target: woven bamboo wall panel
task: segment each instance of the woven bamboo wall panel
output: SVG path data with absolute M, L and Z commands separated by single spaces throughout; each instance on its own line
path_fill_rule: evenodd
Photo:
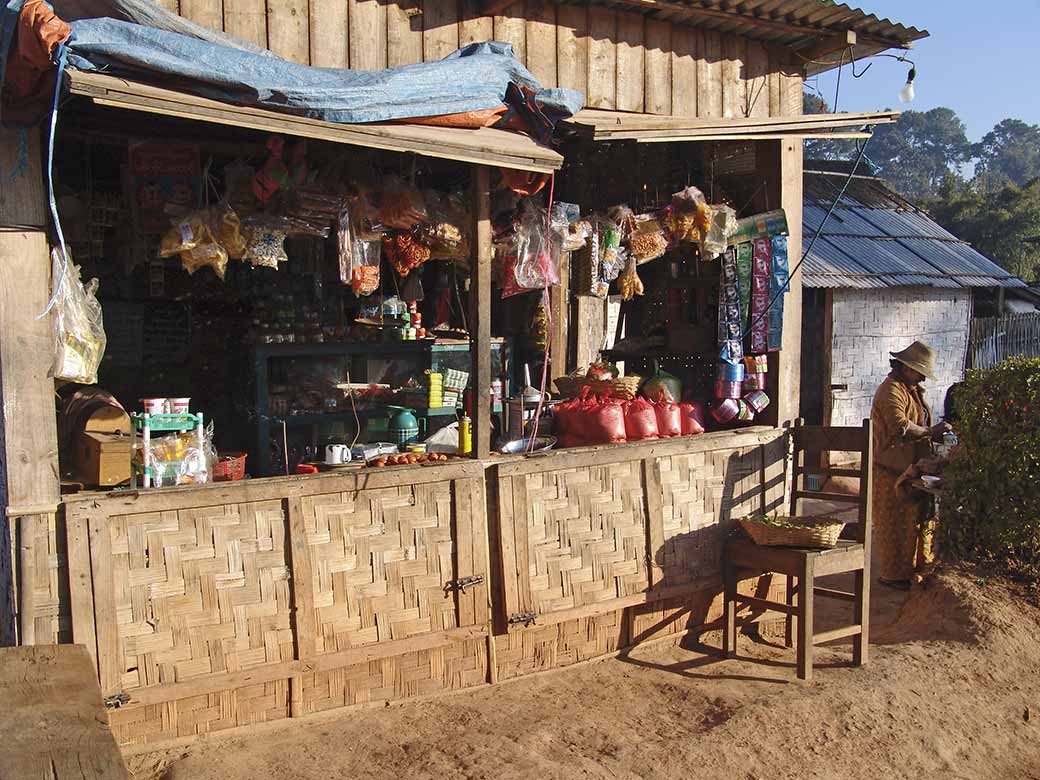
M 644 492 L 640 461 L 537 473 L 514 478 L 524 484 L 514 487 L 514 502 L 526 515 L 519 516 L 528 523 L 528 561 L 532 607 L 536 613 L 543 614 L 601 602 L 641 592 L 647 588 Z
M 487 639 L 481 638 L 451 643 L 441 647 L 394 656 L 327 672 L 304 675 L 302 679 L 303 693 L 303 713 L 310 713 L 373 702 L 394 701 L 485 684 L 488 678 Z
M 731 519 L 756 510 L 761 504 L 761 483 L 760 479 L 761 449 L 757 447 L 738 450 L 711 451 L 671 456 L 658 459 L 662 497 L 664 543 L 661 549 L 652 551 L 655 561 L 663 570 L 663 584 L 667 587 L 682 585 L 697 579 L 719 575 L 721 563 L 721 545 L 731 528 Z
M 569 620 L 553 625 L 537 626 L 495 637 L 498 672 L 500 681 L 546 670 L 563 667 L 611 653 L 628 645 L 629 632 L 626 611 L 616 610 L 593 617 Z
M 118 650 L 124 690 L 180 681 L 206 675 L 237 671 L 293 658 L 289 572 L 286 551 L 287 520 L 282 501 L 276 500 L 110 517 L 108 529 L 111 537 L 114 593 L 119 637 Z
M 305 497 L 301 502 L 313 572 L 313 590 L 317 627 L 317 652 L 322 653 L 454 628 L 458 624 L 455 600 L 445 589 L 445 584 L 454 578 L 453 506 L 451 481 Z
M 126 746 L 194 736 L 257 723 L 279 720 L 289 716 L 289 680 L 276 681 L 180 699 L 160 704 L 123 708 L 109 711 L 109 723 L 118 743 Z

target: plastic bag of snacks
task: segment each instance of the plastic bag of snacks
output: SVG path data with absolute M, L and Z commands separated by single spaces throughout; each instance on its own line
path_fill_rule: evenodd
M 379 289 L 381 278 L 380 274 L 382 243 L 378 241 L 371 241 L 357 240 L 353 243 L 351 277 L 350 281 L 352 289 L 356 295 L 361 296 L 371 295 Z
M 52 277 L 55 281 L 54 317 L 55 350 L 53 373 L 55 379 L 86 384 L 97 383 L 97 370 L 103 356 L 107 342 L 103 324 L 102 309 L 96 297 L 98 281 L 93 278 L 85 287 L 81 280 L 79 267 L 73 265 L 70 258 L 63 257 L 60 251 L 52 248 Z
M 241 221 L 236 213 L 227 202 L 222 202 L 209 210 L 209 221 L 211 236 L 224 248 L 228 257 L 236 260 L 242 258 L 245 248 L 245 239 L 242 228 Z
M 269 221 L 262 219 L 248 222 L 245 228 L 245 247 L 243 253 L 243 259 L 249 262 L 255 267 L 268 267 L 277 269 L 280 263 L 288 262 L 288 257 L 284 248 L 284 243 L 287 233 L 277 220 Z
M 683 435 L 682 410 L 679 404 L 672 401 L 660 401 L 653 404 L 656 415 L 658 433 L 660 437 L 671 437 Z
M 700 242 L 710 227 L 710 215 L 709 208 L 702 192 L 695 187 L 690 186 L 672 195 L 672 232 L 676 241 L 687 241 Z
M 639 264 L 649 262 L 664 255 L 668 247 L 668 242 L 663 229 L 657 218 L 648 214 L 635 217 L 633 230 L 629 239 L 629 248 Z
M 623 300 L 627 301 L 631 300 L 636 296 L 644 296 L 645 288 L 637 272 L 637 265 L 635 256 L 629 255 L 627 259 L 625 269 L 619 277 L 618 282 L 620 290 Z
M 210 230 L 208 224 L 208 215 L 203 211 L 197 211 L 189 214 L 166 231 L 161 238 L 158 255 L 164 258 L 173 256 L 192 249 L 201 243 L 210 240 Z
M 624 404 L 624 417 L 626 436 L 628 441 L 650 440 L 659 438 L 659 431 L 656 410 L 654 404 L 644 398 L 639 397 Z
M 383 191 L 379 199 L 378 216 L 379 222 L 389 229 L 406 231 L 428 220 L 428 215 L 422 194 L 416 189 L 408 186 L 398 180 L 392 180 Z
M 431 258 L 431 249 L 409 232 L 396 232 L 382 236 L 382 244 L 388 260 L 396 272 L 403 278 L 407 277 L 412 270 L 420 267 Z
M 193 274 L 200 268 L 210 266 L 222 281 L 225 277 L 228 260 L 228 255 L 224 248 L 215 240 L 211 239 L 200 243 L 188 250 L 182 251 L 180 255 L 182 266 L 189 275 Z

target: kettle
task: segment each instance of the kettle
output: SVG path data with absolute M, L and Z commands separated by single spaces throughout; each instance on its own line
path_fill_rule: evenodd
M 387 433 L 390 441 L 400 446 L 415 442 L 419 439 L 420 431 L 420 422 L 412 409 L 398 406 L 386 406 L 388 414 Z M 424 418 L 422 427 L 425 428 L 425 420 Z

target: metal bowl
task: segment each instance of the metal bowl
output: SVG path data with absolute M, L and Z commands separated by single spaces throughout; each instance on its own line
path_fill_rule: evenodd
M 524 454 L 528 452 L 528 447 L 530 440 L 526 438 L 512 440 L 504 443 L 499 446 L 498 451 L 503 454 Z M 557 444 L 557 438 L 550 436 L 540 436 L 535 438 L 530 452 L 543 452 L 551 449 Z

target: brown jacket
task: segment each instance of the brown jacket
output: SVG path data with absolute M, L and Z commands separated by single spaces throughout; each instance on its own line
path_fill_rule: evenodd
M 907 432 L 910 423 L 927 428 L 931 428 L 931 411 L 924 397 L 924 389 L 920 386 L 911 386 L 893 371 L 880 386 L 874 396 L 872 410 L 874 464 L 897 473 L 902 473 L 906 468 L 931 454 L 931 436 L 915 437 Z

